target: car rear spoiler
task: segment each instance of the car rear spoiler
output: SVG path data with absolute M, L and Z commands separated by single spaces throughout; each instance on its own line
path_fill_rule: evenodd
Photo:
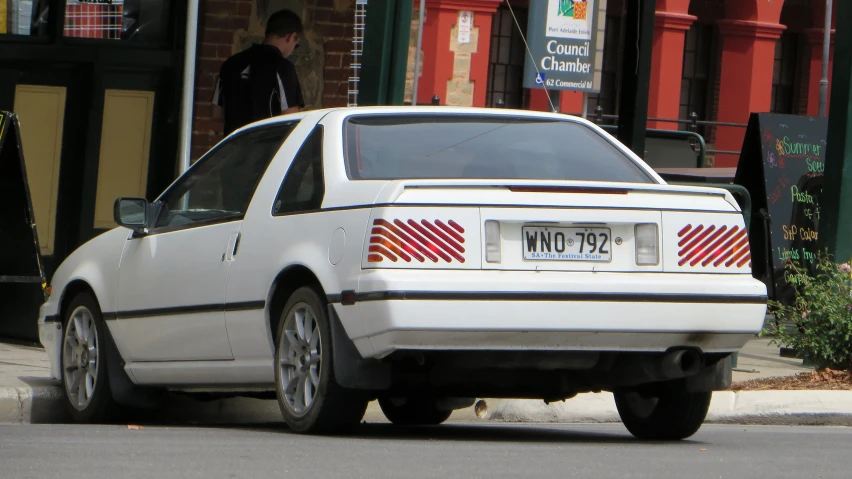
M 389 180 L 374 202 L 380 204 L 394 203 L 408 189 L 482 189 L 503 188 L 519 192 L 536 192 L 602 194 L 620 194 L 639 193 L 705 196 L 722 197 L 738 211 L 740 207 L 730 192 L 722 188 L 709 186 L 644 184 L 632 183 L 540 180 L 445 179 Z

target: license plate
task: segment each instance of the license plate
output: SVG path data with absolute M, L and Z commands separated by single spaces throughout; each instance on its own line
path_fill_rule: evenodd
M 522 227 L 524 260 L 577 261 L 600 262 L 611 262 L 611 230 L 607 228 L 571 228 L 549 227 Z

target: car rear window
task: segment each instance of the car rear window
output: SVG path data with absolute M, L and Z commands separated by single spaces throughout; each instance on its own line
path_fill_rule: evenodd
M 586 125 L 577 122 L 518 116 L 488 115 L 421 115 L 387 115 L 356 115 L 347 120 L 344 131 L 345 156 L 349 178 L 355 180 L 401 179 L 521 179 L 599 181 L 643 183 L 654 183 L 653 178 L 600 134 Z

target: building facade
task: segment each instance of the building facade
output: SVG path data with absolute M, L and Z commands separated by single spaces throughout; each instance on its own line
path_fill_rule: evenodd
M 188 7 L 192 0 L 0 0 L 0 108 L 17 112 L 22 124 L 23 143 L 42 254 L 49 277 L 58 263 L 83 242 L 112 227 L 112 205 L 116 196 L 142 196 L 152 200 L 173 180 L 178 171 Z M 697 126 L 712 150 L 738 152 L 750 112 L 761 111 L 814 115 L 818 109 L 825 0 L 657 0 L 648 126 L 653 128 L 686 129 L 690 114 L 705 122 Z M 223 125 L 211 117 L 215 76 L 226 57 L 262 39 L 265 20 L 273 11 L 286 7 L 301 14 L 307 29 L 301 47 L 293 54 L 309 108 L 347 105 L 356 0 L 199 0 L 192 103 L 191 160 L 196 159 L 222 138 Z M 441 104 L 546 110 L 550 107 L 546 91 L 522 88 L 528 2 L 545 0 L 426 0 L 417 103 L 430 103 L 436 94 Z M 609 123 L 618 112 L 622 20 L 625 0 L 597 0 L 606 7 L 604 53 L 599 59 L 602 79 L 600 93 L 585 95 L 563 91 L 558 100 L 560 112 L 601 117 Z M 419 0 L 397 0 L 414 2 L 415 10 L 411 25 L 407 98 L 411 102 L 416 39 L 419 32 Z M 735 166 L 737 154 L 716 154 L 715 166 Z M 459 42 L 459 20 L 461 11 L 473 16 L 465 26 L 466 41 Z
M 690 116 L 698 121 L 697 131 L 705 137 L 715 167 L 736 166 L 750 112 L 770 112 L 803 115 L 818 115 L 826 0 L 657 0 L 649 101 L 649 128 L 690 129 Z M 497 106 L 500 101 L 507 107 L 547 110 L 551 107 L 545 90 L 523 88 L 522 81 L 526 51 L 524 43 L 528 7 L 530 0 L 427 0 L 422 45 L 423 63 L 419 71 L 418 103 L 428 103 L 435 94 L 451 105 Z M 585 95 L 587 117 L 594 118 L 596 110 L 603 114 L 603 122 L 611 122 L 618 113 L 620 67 L 623 48 L 623 17 L 626 0 L 597 0 L 606 10 L 600 93 Z M 581 114 L 584 110 L 584 95 L 574 92 L 561 92 L 558 108 L 562 113 Z M 474 13 L 471 43 L 458 45 L 458 17 L 463 10 Z M 413 83 L 413 48 L 410 60 L 409 84 Z M 413 32 L 419 27 L 415 16 Z
M 65 257 L 87 240 L 115 226 L 111 215 L 116 196 L 156 198 L 175 178 L 180 169 L 181 112 L 185 74 L 187 18 L 192 0 L 0 0 L 0 109 L 16 112 L 21 124 L 22 141 L 42 258 L 48 278 Z M 355 0 L 199 0 L 194 69 L 191 158 L 195 160 L 222 138 L 222 124 L 211 119 L 214 78 L 225 58 L 262 38 L 265 18 L 277 9 L 288 8 L 301 14 L 307 29 L 300 47 L 294 54 L 309 108 L 346 105 Z

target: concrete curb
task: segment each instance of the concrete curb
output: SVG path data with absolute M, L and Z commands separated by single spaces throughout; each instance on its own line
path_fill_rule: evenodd
M 852 391 L 821 391 L 750 391 L 738 392 L 724 391 L 714 393 L 706 423 L 770 425 L 819 425 L 852 426 Z M 541 400 L 517 400 L 485 399 L 479 400 L 477 406 L 454 411 L 450 422 L 549 423 L 620 423 L 612 393 L 581 394 L 572 399 L 547 405 Z M 169 403 L 167 409 L 156 411 L 154 423 L 196 424 L 255 423 L 276 423 L 282 421 L 277 401 L 241 398 L 200 401 L 177 395 Z M 0 388 L 0 423 L 62 423 L 69 422 L 61 386 L 42 386 L 31 388 Z M 388 422 L 375 401 L 370 403 L 363 420 L 369 423 Z
M 0 423 L 51 423 L 67 421 L 68 417 L 64 405 L 64 392 L 60 386 L 43 386 L 34 388 L 24 387 L 0 387 Z
M 741 392 L 723 391 L 714 393 L 706 423 L 778 425 L 829 425 L 852 426 L 852 391 L 805 390 L 801 391 L 772 391 L 745 391 Z M 621 422 L 611 393 L 580 395 L 570 400 L 546 405 L 541 401 L 525 400 L 487 401 L 489 410 L 485 419 L 499 422 L 566 423 L 604 423 Z

